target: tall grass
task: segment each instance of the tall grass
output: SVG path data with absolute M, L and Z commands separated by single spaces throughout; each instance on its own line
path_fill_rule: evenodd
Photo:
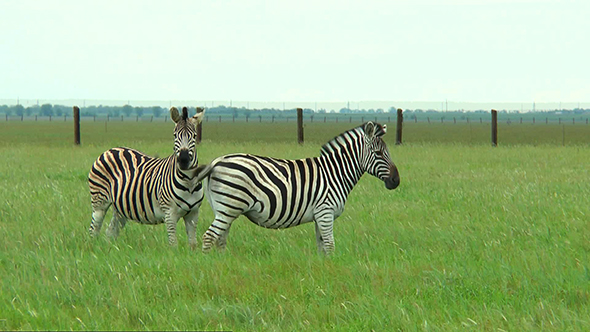
M 590 326 L 590 217 L 589 146 L 536 143 L 489 148 L 486 140 L 481 144 L 459 144 L 453 139 L 426 142 L 411 138 L 412 127 L 407 124 L 407 145 L 389 147 L 401 174 L 401 186 L 388 192 L 382 183 L 366 174 L 351 194 L 344 213 L 335 223 L 336 255 L 326 258 L 317 254 L 313 224 L 280 231 L 262 229 L 241 217 L 232 228 L 226 253 L 189 251 L 183 224 L 179 223 L 179 247 L 168 248 L 165 227 L 140 225 L 130 222 L 115 242 L 102 235 L 97 239 L 89 239 L 90 208 L 86 177 L 93 160 L 107 148 L 119 145 L 131 146 L 153 155 L 165 156 L 172 151 L 172 126 L 161 124 L 107 124 L 83 124 L 82 147 L 72 147 L 71 124 L 12 124 L 0 126 L 0 313 L 0 329 L 45 330 L 49 329 L 236 330 L 448 330 L 470 328 L 481 330 L 588 330 Z M 306 145 L 294 145 L 295 128 L 261 124 L 219 125 L 204 124 L 204 141 L 197 149 L 203 163 L 223 154 L 240 151 L 285 158 L 299 158 L 318 155 L 321 144 L 351 125 L 306 125 Z M 203 204 L 197 233 L 202 234 L 214 218 L 208 203 Z M 453 137 L 452 125 L 443 125 L 439 137 Z

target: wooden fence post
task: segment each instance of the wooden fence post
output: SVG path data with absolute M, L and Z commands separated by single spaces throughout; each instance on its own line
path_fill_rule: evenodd
M 302 108 L 297 108 L 297 127 L 298 143 L 303 145 L 304 141 L 303 122 L 303 117 Z
M 401 145 L 402 143 L 402 133 L 403 117 L 403 113 L 402 109 L 397 109 L 397 119 L 396 138 L 396 145 Z
M 73 106 L 74 127 L 74 141 L 75 145 L 80 145 L 80 110 L 78 106 Z
M 197 133 L 196 138 L 196 143 L 199 144 L 201 143 L 202 137 L 202 119 L 201 122 L 199 122 L 196 128 Z M 196 109 L 197 113 L 200 113 L 204 111 L 204 108 L 202 107 L 197 107 Z M 187 107 L 183 107 L 183 109 L 185 108 Z
M 491 111 L 491 122 L 492 120 L 491 129 L 492 131 L 491 136 L 492 146 L 495 147 L 497 146 L 497 111 L 493 109 Z

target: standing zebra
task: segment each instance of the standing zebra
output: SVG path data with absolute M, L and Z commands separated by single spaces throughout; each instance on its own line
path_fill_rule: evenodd
M 316 240 L 319 251 L 328 254 L 334 251 L 333 223 L 336 218 L 341 215 L 348 195 L 365 172 L 383 180 L 387 189 L 395 189 L 400 183 L 399 173 L 391 158 L 382 136 L 386 133 L 386 126 L 371 122 L 367 122 L 359 127 L 346 131 L 325 144 L 322 148 L 320 157 L 295 160 L 287 160 L 243 154 L 233 154 L 220 157 L 205 167 L 199 178 L 208 178 L 206 195 L 216 218 L 203 236 L 202 250 L 209 251 L 215 243 L 221 248 L 225 248 L 228 234 L 232 223 L 237 217 L 243 214 L 253 222 L 265 228 L 287 228 L 315 220 Z
M 153 158 L 133 149 L 121 147 L 108 150 L 98 157 L 91 169 L 88 177 L 92 208 L 92 220 L 89 230 L 92 236 L 98 235 L 106 212 L 110 206 L 114 206 L 113 217 L 106 234 L 117 238 L 120 228 L 124 227 L 128 218 L 143 224 L 153 224 L 166 223 L 169 245 L 177 245 L 176 226 L 179 219 L 184 218 L 189 245 L 196 248 L 196 225 L 200 206 L 203 199 L 202 184 L 196 178 L 198 161 L 196 147 L 196 125 L 201 122 L 204 112 L 200 108 L 193 117 L 189 118 L 187 108 L 183 107 L 181 116 L 176 108 L 172 107 L 170 111 L 171 118 L 176 124 L 174 131 L 174 154 L 166 158 Z

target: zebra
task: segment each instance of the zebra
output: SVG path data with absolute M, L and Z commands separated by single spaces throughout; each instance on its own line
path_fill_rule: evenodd
M 202 120 L 205 111 L 199 107 L 194 117 L 189 117 L 187 108 L 183 107 L 181 115 L 176 107 L 170 107 L 170 116 L 176 124 L 174 130 L 174 154 L 166 158 L 154 158 L 136 150 L 124 147 L 113 148 L 100 155 L 94 163 L 88 175 L 88 180 L 91 197 L 92 219 L 89 230 L 91 236 L 98 236 L 105 214 L 112 204 L 114 208 L 113 216 L 106 234 L 116 238 L 128 219 L 144 224 L 155 224 L 166 223 L 169 245 L 177 245 L 176 228 L 178 220 L 183 216 L 190 248 L 196 248 L 196 227 L 199 211 L 203 198 L 203 190 L 201 182 L 195 179 L 199 172 L 196 145 L 196 127 Z
M 320 157 L 295 160 L 287 160 L 239 153 L 218 157 L 205 167 L 198 177 L 208 179 L 205 194 L 214 213 L 214 220 L 203 236 L 202 250 L 207 253 L 215 245 L 225 250 L 227 238 L 232 222 L 242 214 L 257 225 L 271 229 L 287 228 L 314 221 L 318 252 L 329 254 L 334 252 L 333 221 L 342 214 L 348 195 L 364 173 L 366 172 L 384 181 L 386 189 L 396 189 L 400 182 L 398 169 L 392 161 L 387 147 L 382 137 L 387 131 L 387 126 L 371 122 L 367 122 L 358 127 L 345 131 L 322 146 Z

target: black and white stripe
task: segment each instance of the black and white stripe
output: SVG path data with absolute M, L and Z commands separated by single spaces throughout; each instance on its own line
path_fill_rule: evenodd
M 100 231 L 105 214 L 111 205 L 114 207 L 113 217 L 107 231 L 110 236 L 117 237 L 120 229 L 124 227 L 128 218 L 143 224 L 153 224 L 166 223 L 169 242 L 173 246 L 177 243 L 176 226 L 179 219 L 184 218 L 189 243 L 192 247 L 196 247 L 196 226 L 200 205 L 203 199 L 203 186 L 197 179 L 198 171 L 197 167 L 198 161 L 196 149 L 196 126 L 202 119 L 204 112 L 198 112 L 192 117 L 188 117 L 188 109 L 184 107 L 181 114 L 173 106 L 170 110 L 172 120 L 176 123 L 174 131 L 174 154 L 166 158 L 153 158 L 133 149 L 122 147 L 110 149 L 99 156 L 92 166 L 88 177 L 93 213 L 89 231 L 91 235 L 96 236 Z
M 349 130 L 334 138 L 323 146 L 319 157 L 296 160 L 287 160 L 243 154 L 233 154 L 219 157 L 206 167 L 199 177 L 207 177 L 208 183 L 205 193 L 215 215 L 215 219 L 203 236 L 203 250 L 208 251 L 215 244 L 224 249 L 232 222 L 239 216 L 243 214 L 253 222 L 265 228 L 287 228 L 314 221 L 316 228 L 316 239 L 319 250 L 330 254 L 334 249 L 333 226 L 334 219 L 341 215 L 348 195 L 364 173 L 366 172 L 384 181 L 387 189 L 395 189 L 399 184 L 399 173 L 391 158 L 386 145 L 382 138 L 386 131 L 386 126 L 369 122 L 356 128 Z

